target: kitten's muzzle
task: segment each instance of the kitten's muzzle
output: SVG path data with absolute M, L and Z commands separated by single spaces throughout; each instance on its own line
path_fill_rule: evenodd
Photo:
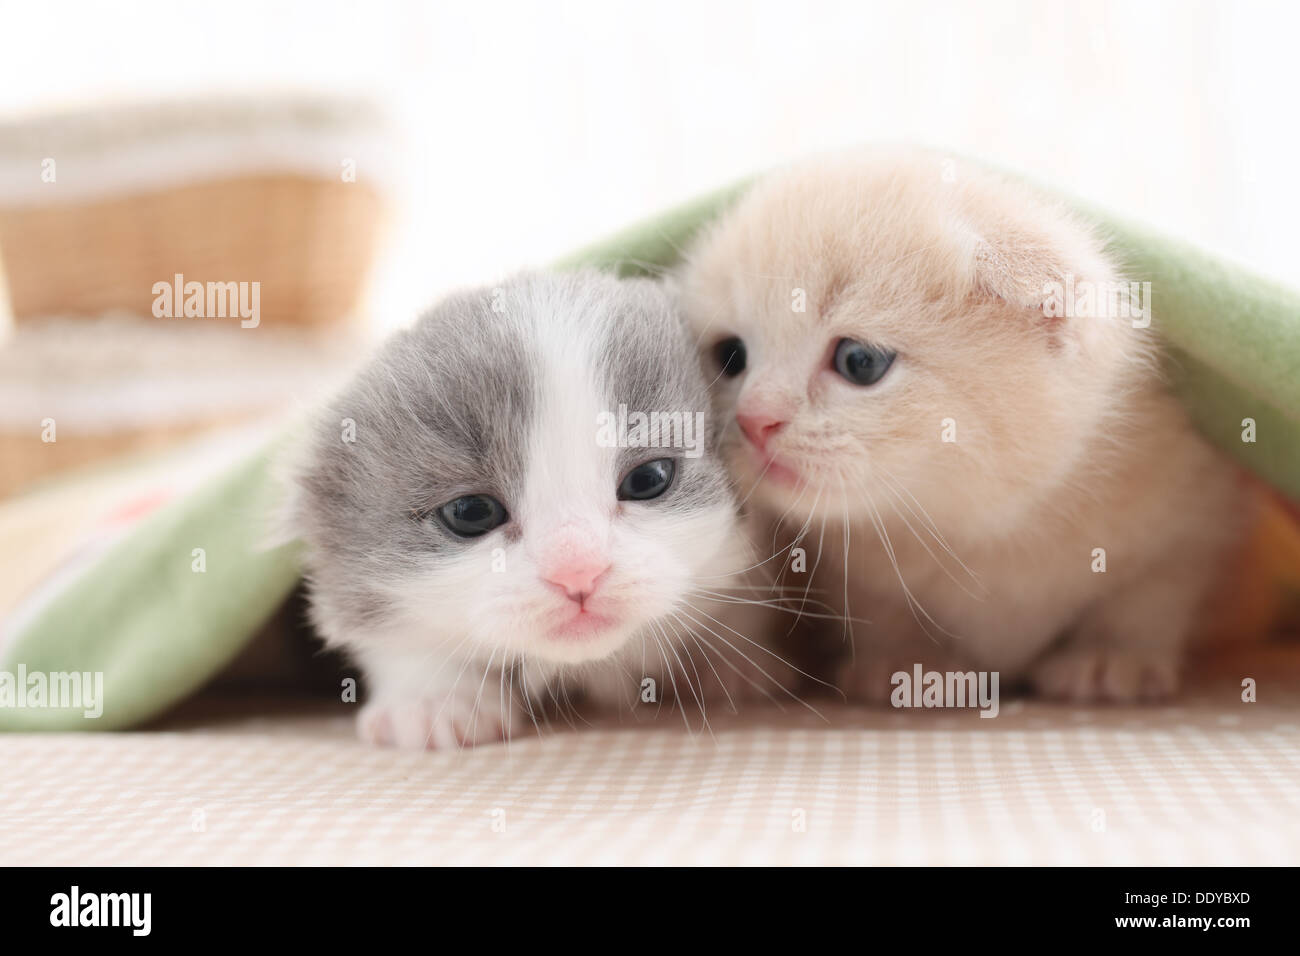
M 562 591 L 568 598 L 582 606 L 595 592 L 600 580 L 610 568 L 610 562 L 606 558 L 593 556 L 586 559 L 563 562 L 543 573 L 542 577 L 545 582 Z
M 737 411 L 736 420 L 741 430 L 753 446 L 759 451 L 765 453 L 767 444 L 775 434 L 785 427 L 787 421 L 773 415 L 763 412 L 749 413 Z

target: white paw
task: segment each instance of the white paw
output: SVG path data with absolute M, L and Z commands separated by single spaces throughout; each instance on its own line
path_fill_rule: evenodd
M 387 698 L 365 703 L 357 717 L 358 737 L 371 746 L 407 749 L 451 750 L 504 740 L 529 720 L 520 707 L 500 700 L 499 696 L 485 694 L 477 702 L 473 696 L 454 693 L 443 697 Z
M 1109 701 L 1114 702 L 1154 701 L 1168 698 L 1177 691 L 1179 683 L 1178 656 L 1172 653 L 1112 648 L 1067 648 L 1048 655 L 1032 669 L 1030 676 L 1035 689 L 1042 695 L 1057 699 L 1081 702 Z

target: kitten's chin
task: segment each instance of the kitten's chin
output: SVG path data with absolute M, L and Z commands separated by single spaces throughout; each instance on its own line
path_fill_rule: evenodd
M 767 453 L 761 453 L 748 445 L 737 449 L 731 456 L 732 469 L 737 481 L 741 498 L 751 496 L 771 504 L 787 505 L 792 497 L 800 497 L 810 490 L 816 490 L 811 476 L 788 457 Z
M 622 622 L 617 618 L 608 614 L 582 610 L 566 616 L 549 625 L 545 632 L 545 638 L 549 641 L 565 644 L 573 643 L 582 644 L 598 643 L 623 629 Z
M 761 470 L 762 480 L 770 485 L 787 490 L 793 490 L 801 488 L 808 484 L 808 479 L 784 460 L 775 456 L 766 456 Z
M 625 615 L 610 609 L 576 609 L 551 616 L 537 630 L 530 651 L 533 655 L 557 663 L 574 664 L 598 660 L 607 657 L 623 645 L 633 628 Z

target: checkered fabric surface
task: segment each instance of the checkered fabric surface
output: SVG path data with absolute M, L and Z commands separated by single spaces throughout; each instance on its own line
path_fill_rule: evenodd
M 355 740 L 347 707 L 270 712 L 237 701 L 192 713 L 154 730 L 123 734 L 16 735 L 0 738 L 0 864 L 1224 864 L 1279 864 L 1300 862 L 1300 696 L 1293 691 L 1271 701 L 1263 679 L 1259 703 L 1243 704 L 1236 681 L 1194 693 L 1172 707 L 1083 708 L 1004 700 L 998 719 L 980 719 L 975 711 L 889 711 L 819 704 L 823 719 L 798 709 L 712 717 L 712 734 L 686 734 L 680 719 L 666 711 L 657 720 L 599 723 L 457 753 L 410 753 L 366 749 Z

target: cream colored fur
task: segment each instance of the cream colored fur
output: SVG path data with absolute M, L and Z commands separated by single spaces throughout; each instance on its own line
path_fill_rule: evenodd
M 752 507 L 791 536 L 802 531 L 812 586 L 866 623 L 851 624 L 853 652 L 840 677 L 846 690 L 876 700 L 889 696 L 889 674 L 918 662 L 1002 671 L 1003 686 L 1023 676 L 1045 693 L 1079 700 L 1161 697 L 1176 689 L 1180 652 L 1204 594 L 1241 523 L 1246 496 L 1229 465 L 1198 438 L 1162 382 L 1156 361 L 1158 324 L 1136 329 L 1129 317 L 1046 317 L 1043 304 L 1049 282 L 1117 280 L 1120 273 L 1097 238 L 1060 208 L 982 169 L 920 151 L 869 151 L 817 160 L 767 177 L 697 242 L 676 280 L 705 354 L 729 335 L 744 339 L 749 359 L 743 375 L 717 378 L 715 393 L 727 422 L 737 410 L 785 421 L 767 446 L 779 465 L 798 473 L 794 485 L 763 476 L 765 461 L 734 427 L 728 442 L 729 463 Z M 834 347 L 842 337 L 893 349 L 898 358 L 879 384 L 865 387 L 846 382 L 833 368 Z M 1105 572 L 1098 572 L 1095 549 L 1104 549 Z M 806 583 L 786 568 L 783 583 Z

